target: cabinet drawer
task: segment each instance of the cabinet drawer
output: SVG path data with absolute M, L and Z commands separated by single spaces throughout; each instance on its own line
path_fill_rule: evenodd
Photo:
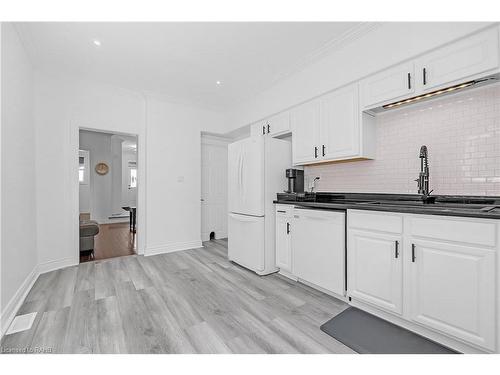
M 377 231 L 401 234 L 403 230 L 403 219 L 401 215 L 389 213 L 383 213 L 372 211 L 352 210 L 348 210 L 348 224 L 349 228 L 353 228 L 365 230 Z
M 496 233 L 496 222 L 479 221 L 452 217 L 447 217 L 411 216 L 407 218 L 409 234 L 413 236 L 423 237 L 446 241 L 449 241 L 495 247 L 497 242 Z
M 277 217 L 278 215 L 287 216 L 292 216 L 293 212 L 293 205 L 283 204 L 276 204 L 275 207 Z

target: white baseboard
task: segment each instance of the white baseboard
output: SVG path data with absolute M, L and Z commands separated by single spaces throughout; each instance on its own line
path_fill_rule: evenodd
M 23 282 L 12 298 L 1 312 L 0 327 L 0 337 L 3 337 L 8 328 L 35 282 L 39 276 L 41 274 L 63 268 L 79 264 L 77 259 L 76 264 L 74 258 L 66 258 L 60 260 L 50 261 L 38 264 L 33 269 Z
M 226 239 L 228 236 L 227 232 L 222 232 L 224 233 L 216 233 L 215 239 Z
M 36 265 L 25 279 L 14 295 L 6 305 L 4 309 L 1 311 L 0 328 L 0 339 L 4 335 L 25 299 L 39 275 L 38 268 Z
M 199 248 L 203 247 L 201 240 L 195 240 L 197 241 L 180 242 L 162 245 L 158 246 L 146 247 L 144 256 L 148 256 L 162 254 L 191 249 Z
M 130 222 L 129 218 L 111 218 L 113 219 L 108 218 L 107 219 L 103 219 L 95 220 L 99 223 L 97 224 L 106 224 L 123 223 L 128 223 Z
M 46 273 L 48 272 L 67 267 L 71 266 L 78 265 L 78 259 L 75 264 L 75 258 L 65 258 L 63 259 L 57 260 L 40 263 L 37 270 L 39 275 L 40 274 Z

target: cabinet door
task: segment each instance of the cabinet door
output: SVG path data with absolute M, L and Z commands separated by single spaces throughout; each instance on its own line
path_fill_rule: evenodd
M 414 67 L 414 62 L 407 62 L 386 70 L 373 76 L 369 77 L 361 82 L 360 87 L 361 99 L 363 108 L 373 107 L 376 105 L 381 105 L 410 96 L 415 92 Z
M 263 271 L 265 267 L 265 221 L 264 217 L 259 217 L 229 213 L 228 220 L 228 256 L 229 260 L 233 261 L 245 267 L 255 271 Z
M 290 218 L 285 214 L 277 213 L 276 216 L 276 266 L 285 271 L 291 272 L 291 255 L 290 226 Z
M 257 136 L 265 136 L 267 133 L 266 122 L 260 121 L 260 122 L 252 124 L 250 130 L 251 128 L 250 134 L 252 137 Z
M 360 138 L 359 125 L 360 115 L 358 103 L 358 85 L 356 84 L 333 92 L 320 98 L 320 156 L 325 160 L 331 160 L 343 158 L 359 154 L 360 148 Z
M 495 264 L 495 251 L 467 246 L 463 246 L 442 242 L 413 239 L 410 245 L 409 252 L 414 252 L 415 257 L 409 256 L 410 268 L 411 319 L 426 326 L 479 346 L 493 350 L 495 337 L 495 305 L 496 301 L 494 268 Z
M 285 134 L 290 132 L 290 112 L 284 112 L 270 118 L 266 123 L 266 131 L 268 135 L 272 136 L 276 136 Z
M 373 233 L 357 230 L 349 230 L 348 235 L 348 284 L 347 282 L 349 296 L 364 302 L 369 303 L 393 313 L 402 314 L 402 240 L 400 236 Z
M 304 104 L 292 110 L 291 114 L 292 142 L 292 146 L 293 164 L 305 164 L 319 160 L 320 151 L 318 147 L 319 125 L 319 102 L 315 100 Z
M 433 90 L 439 87 L 461 83 L 490 71 L 498 69 L 499 64 L 498 28 L 493 28 L 477 34 L 425 55 L 416 61 L 416 72 L 418 76 L 417 82 L 423 91 Z
M 345 212 L 327 212 L 316 210 L 310 210 L 296 209 L 294 213 L 294 219 L 292 223 L 292 241 L 293 259 L 292 268 L 294 275 L 301 279 L 339 295 L 344 295 L 344 271 L 345 265 L 344 261 L 345 243 Z

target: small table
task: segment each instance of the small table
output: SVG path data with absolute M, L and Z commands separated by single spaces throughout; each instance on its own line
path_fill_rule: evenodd
M 136 233 L 136 207 L 130 206 L 125 206 L 121 208 L 129 212 L 130 215 L 129 228 L 133 233 Z

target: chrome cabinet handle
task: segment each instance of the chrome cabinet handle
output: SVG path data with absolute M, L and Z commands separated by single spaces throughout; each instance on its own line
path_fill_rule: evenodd
M 416 254 L 415 256 L 416 249 L 416 245 L 414 244 L 412 244 L 412 262 L 414 263 L 416 260 Z
M 318 147 L 315 146 L 314 149 L 314 157 L 317 158 L 318 156 Z
M 396 240 L 395 243 L 395 258 L 397 259 L 399 256 L 399 241 Z
M 426 85 L 427 83 L 427 75 L 426 68 L 423 68 L 423 85 Z
M 287 234 L 290 234 L 290 223 L 287 222 Z
M 411 87 L 411 73 L 408 73 L 407 78 L 408 76 L 408 88 L 410 91 Z

